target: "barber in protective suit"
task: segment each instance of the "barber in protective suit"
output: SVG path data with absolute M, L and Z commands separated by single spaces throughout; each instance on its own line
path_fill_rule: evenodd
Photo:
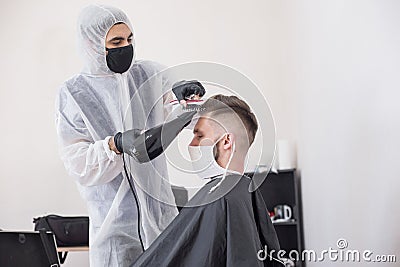
M 80 51 L 84 60 L 84 67 L 81 72 L 64 82 L 58 93 L 56 104 L 56 125 L 60 148 L 61 157 L 70 176 L 74 177 L 79 191 L 87 206 L 90 219 L 90 265 L 95 267 L 108 266 L 129 266 L 154 240 L 166 227 L 177 214 L 176 207 L 163 203 L 173 203 L 173 195 L 169 184 L 166 164 L 162 148 L 156 147 L 157 141 L 147 145 L 146 140 L 159 136 L 161 130 L 170 134 L 169 141 L 173 139 L 179 131 L 189 123 L 193 114 L 187 113 L 163 125 L 165 108 L 164 104 L 171 100 L 171 88 L 179 100 L 183 100 L 190 95 L 204 95 L 204 88 L 196 81 L 180 82 L 173 87 L 168 79 L 160 74 L 160 66 L 152 62 L 134 60 L 133 29 L 126 15 L 119 9 L 107 6 L 91 5 L 82 10 L 78 22 L 78 38 Z M 124 168 L 123 152 L 130 154 L 137 162 L 136 168 L 130 170 L 131 181 L 141 181 L 139 186 L 134 182 L 132 195 Z M 147 134 L 153 130 L 152 136 Z

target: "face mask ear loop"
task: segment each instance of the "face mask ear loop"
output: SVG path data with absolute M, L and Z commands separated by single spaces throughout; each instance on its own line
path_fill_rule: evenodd
M 209 190 L 209 193 L 212 193 L 214 191 L 219 187 L 226 177 L 227 171 L 233 157 L 233 156 L 235 149 L 235 142 L 232 147 L 232 152 L 229 159 L 225 169 L 224 172 L 224 173 L 221 180 L 214 186 Z

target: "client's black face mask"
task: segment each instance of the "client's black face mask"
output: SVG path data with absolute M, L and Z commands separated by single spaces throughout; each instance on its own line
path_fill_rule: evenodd
M 108 51 L 108 53 L 106 56 L 107 65 L 111 71 L 118 73 L 122 73 L 126 72 L 129 68 L 132 62 L 133 58 L 133 47 L 131 43 L 130 45 L 122 47 L 114 48 L 106 48 L 106 51 Z

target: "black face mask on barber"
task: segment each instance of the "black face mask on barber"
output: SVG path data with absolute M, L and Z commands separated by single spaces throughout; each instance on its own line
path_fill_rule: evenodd
M 133 45 L 131 44 L 123 47 L 113 48 L 106 48 L 106 51 L 108 51 L 108 54 L 106 56 L 107 65 L 110 70 L 116 73 L 123 73 L 127 71 L 129 69 L 133 59 Z

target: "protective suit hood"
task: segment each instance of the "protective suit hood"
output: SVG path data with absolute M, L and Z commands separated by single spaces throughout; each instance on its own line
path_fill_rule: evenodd
M 102 5 L 89 5 L 82 10 L 78 18 L 77 30 L 78 34 L 77 43 L 80 54 L 84 62 L 84 66 L 82 72 L 86 74 L 99 75 L 111 75 L 115 73 L 110 70 L 107 65 L 106 60 L 105 39 L 108 32 L 113 25 L 119 22 L 125 23 L 131 30 L 133 33 L 133 29 L 129 20 L 123 11 L 114 7 Z

